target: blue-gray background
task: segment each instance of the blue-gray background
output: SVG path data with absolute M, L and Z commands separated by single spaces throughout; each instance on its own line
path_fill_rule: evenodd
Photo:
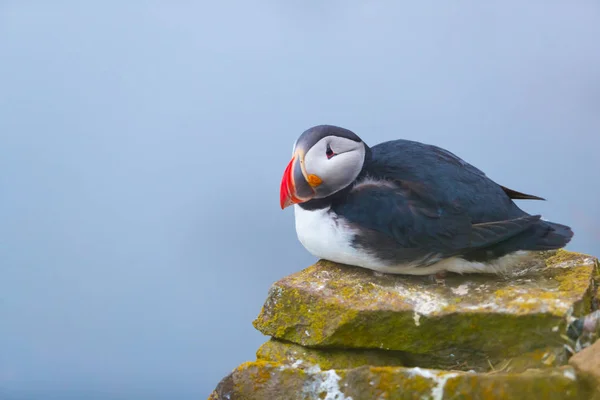
M 323 122 L 352 128 L 370 144 L 396 138 L 409 138 L 443 146 L 484 170 L 490 177 L 512 188 L 548 198 L 547 202 L 520 202 L 525 209 L 573 227 L 576 235 L 569 249 L 600 255 L 598 148 L 600 144 L 600 4 L 595 1 L 507 1 L 409 2 L 386 1 L 237 1 L 205 2 L 171 1 L 86 2 L 2 0 L 0 12 L 0 399 L 204 399 L 220 379 L 241 362 L 253 359 L 256 348 L 265 340 L 251 325 L 272 282 L 315 261 L 296 241 L 292 210 L 279 210 L 279 183 L 296 137 L 306 128 Z

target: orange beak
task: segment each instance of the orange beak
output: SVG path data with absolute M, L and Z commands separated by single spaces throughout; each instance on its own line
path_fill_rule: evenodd
M 322 184 L 321 178 L 313 174 L 307 174 L 303 167 L 303 152 L 298 149 L 287 166 L 283 175 L 280 188 L 280 203 L 282 210 L 291 205 L 305 202 L 313 198 L 316 194 L 315 188 Z
M 281 183 L 280 190 L 280 205 L 282 210 L 293 204 L 301 203 L 303 200 L 299 199 L 295 194 L 296 193 L 293 176 L 294 164 L 297 158 L 294 156 L 287 166 L 284 172 Z

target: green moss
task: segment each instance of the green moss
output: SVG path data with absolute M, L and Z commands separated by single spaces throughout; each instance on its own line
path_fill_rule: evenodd
M 548 399 L 553 400 L 574 399 L 588 399 L 591 393 L 588 387 L 583 382 L 576 379 L 574 371 L 568 368 L 556 368 L 543 371 L 533 370 L 520 374 L 480 375 L 465 375 L 458 379 L 454 379 L 446 383 L 445 392 L 446 396 L 455 399 L 489 398 L 498 399 Z M 478 395 L 482 397 L 473 396 Z
M 521 374 L 509 373 L 487 374 L 444 371 L 397 367 L 381 367 L 365 366 L 357 368 L 323 371 L 284 367 L 277 364 L 260 361 L 239 366 L 227 379 L 228 383 L 222 384 L 211 395 L 210 399 L 235 399 L 252 400 L 274 399 L 298 400 L 331 398 L 376 399 L 457 399 L 470 400 L 474 399 L 521 400 L 537 399 L 562 400 L 588 399 L 592 398 L 592 390 L 587 382 L 578 379 L 573 369 L 567 367 L 542 370 L 531 370 Z
M 247 375 L 247 381 L 252 383 L 252 391 L 260 391 L 264 385 L 266 385 L 272 377 L 271 374 L 271 369 L 270 367 L 274 364 L 258 360 L 254 362 L 246 362 L 241 364 L 238 368 L 238 372 Z M 244 387 L 239 387 L 240 383 L 236 383 L 236 390 L 241 391 Z
M 324 261 L 283 279 L 273 285 L 268 298 L 254 325 L 262 333 L 284 340 L 315 348 L 351 348 L 393 350 L 419 355 L 437 353 L 454 355 L 457 362 L 469 364 L 474 359 L 488 358 L 494 362 L 538 349 L 561 346 L 566 325 L 566 317 L 570 314 L 581 315 L 589 310 L 594 291 L 593 280 L 597 270 L 588 256 L 562 251 L 539 254 L 527 268 L 526 274 L 512 278 L 476 275 L 454 276 L 447 278 L 445 286 L 436 285 L 422 277 L 378 275 L 362 268 L 343 266 Z
M 420 354 L 447 350 L 489 352 L 491 357 L 495 353 L 506 355 L 516 355 L 540 347 L 551 345 L 562 341 L 560 334 L 554 328 L 562 323 L 562 319 L 549 313 L 519 316 L 514 314 L 471 312 L 454 313 L 431 317 L 420 317 L 418 327 L 414 321 L 414 314 L 407 312 L 400 313 L 389 311 L 366 311 L 360 312 L 325 303 L 321 305 L 307 301 L 303 302 L 297 298 L 297 291 L 293 290 L 289 303 L 281 302 L 275 310 L 279 320 L 269 322 L 278 328 L 274 331 L 266 331 L 276 337 L 290 341 L 321 348 L 331 347 L 378 348 L 388 350 L 398 350 Z M 489 340 L 487 334 L 494 331 L 494 340 Z
M 384 367 L 369 367 L 369 373 L 377 378 L 374 386 L 379 396 L 399 391 L 401 389 L 408 392 L 417 393 L 424 395 L 430 393 L 436 383 L 422 375 L 408 372 L 408 370 L 399 370 L 394 368 Z
M 257 351 L 256 355 L 258 360 L 273 362 L 305 369 L 317 365 L 323 370 L 330 369 L 344 369 L 353 368 L 365 365 L 400 366 L 405 365 L 406 361 L 411 359 L 411 355 L 397 351 L 385 351 L 354 349 L 328 349 L 330 348 L 317 349 L 309 348 L 292 343 L 271 339 L 263 344 Z
M 559 250 L 547 252 L 547 256 L 545 259 L 546 265 L 549 267 L 557 266 L 561 264 L 570 263 L 579 263 L 582 257 L 591 257 L 585 254 L 574 252 L 569 251 L 564 249 L 559 249 Z
M 541 348 L 518 356 L 503 359 L 492 362 L 490 359 L 490 374 L 505 373 L 511 372 L 512 373 L 523 372 L 529 369 L 540 369 L 558 367 L 566 364 L 568 360 L 569 355 L 562 345 L 558 346 Z
M 317 343 L 323 342 L 327 337 L 331 335 L 336 326 L 347 323 L 357 316 L 357 312 L 347 309 L 343 309 L 342 305 L 334 302 L 321 301 L 313 296 L 307 296 L 298 289 L 291 287 L 283 289 L 275 286 L 274 292 L 281 290 L 283 294 L 274 298 L 270 298 L 264 308 L 266 309 L 253 323 L 257 329 L 276 337 L 304 344 Z M 275 330 L 271 330 L 274 326 Z

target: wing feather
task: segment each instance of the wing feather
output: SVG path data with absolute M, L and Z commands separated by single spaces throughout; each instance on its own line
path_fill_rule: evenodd
M 454 202 L 446 202 L 427 194 L 426 188 L 421 185 L 415 187 L 406 184 L 390 185 L 388 180 L 385 185 L 372 185 L 355 191 L 351 191 L 343 203 L 334 206 L 334 211 L 341 215 L 351 223 L 364 228 L 363 235 L 371 235 L 371 237 L 359 237 L 359 241 L 375 247 L 384 254 L 407 261 L 434 254 L 444 257 L 449 257 L 489 246 L 510 238 L 522 232 L 538 222 L 542 218 L 538 215 L 531 216 L 526 214 L 522 217 L 483 223 L 473 223 L 467 209 Z

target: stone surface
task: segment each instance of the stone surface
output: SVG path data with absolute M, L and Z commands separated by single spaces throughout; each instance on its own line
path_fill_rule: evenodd
M 575 317 L 590 313 L 596 288 L 593 279 L 597 271 L 597 260 L 591 256 L 559 250 L 554 252 L 537 253 L 529 263 L 509 276 L 471 275 L 453 275 L 446 278 L 444 286 L 437 284 L 425 277 L 382 275 L 365 269 L 336 264 L 322 260 L 309 268 L 284 278 L 274 284 L 262 309 L 254 324 L 256 328 L 266 335 L 311 347 L 377 349 L 401 351 L 415 355 L 435 354 L 439 357 L 454 357 L 457 363 L 473 360 L 486 360 L 493 365 L 523 354 L 546 348 L 560 356 L 560 350 L 568 341 L 565 328 Z
M 600 310 L 598 310 L 572 321 L 567 330 L 567 336 L 571 339 L 573 346 L 573 352 L 578 352 L 594 343 L 598 339 L 600 332 Z
M 414 364 L 407 353 L 395 351 L 367 350 L 355 349 L 314 349 L 308 348 L 292 343 L 271 339 L 262 345 L 256 352 L 257 360 L 296 366 L 303 368 L 307 366 L 318 365 L 324 369 L 347 369 L 365 365 L 382 366 L 405 366 Z
M 513 399 L 578 399 L 600 400 L 600 341 L 594 344 L 600 333 L 600 312 L 598 308 L 598 263 L 596 258 L 562 250 L 534 254 L 532 259 L 509 275 L 450 275 L 441 285 L 425 277 L 384 275 L 360 268 L 334 264 L 323 260 L 312 266 L 275 283 L 254 325 L 264 334 L 272 336 L 257 350 L 257 361 L 244 363 L 222 380 L 210 396 L 209 400 L 298 399 L 344 400 L 423 399 Z
M 569 361 L 569 364 L 576 368 L 579 373 L 588 380 L 591 386 L 593 386 L 600 394 L 600 341 L 596 341 L 593 345 L 585 348 L 571 357 Z
M 263 344 L 256 353 L 257 360 L 295 366 L 302 368 L 313 365 L 318 365 L 323 369 L 345 369 L 354 368 L 366 365 L 375 366 L 399 366 L 483 372 L 522 372 L 528 369 L 541 369 L 560 366 L 566 364 L 568 353 L 563 346 L 559 346 L 543 348 L 514 357 L 503 359 L 493 364 L 488 358 L 475 358 L 459 360 L 455 357 L 439 354 L 415 354 L 399 351 L 389 351 L 374 349 L 344 349 L 310 348 L 289 342 L 283 342 L 276 339 L 271 339 Z
M 342 400 L 405 399 L 432 400 L 455 399 L 491 399 L 530 400 L 534 399 L 555 400 L 574 400 L 593 399 L 590 386 L 578 379 L 575 369 L 569 367 L 565 367 L 542 370 L 531 370 L 522 374 L 505 373 L 485 374 L 456 371 L 443 371 L 418 368 L 365 366 L 351 369 L 323 370 L 317 365 L 306 368 L 262 361 L 257 361 L 243 364 L 222 380 L 208 400 L 310 400 Z

